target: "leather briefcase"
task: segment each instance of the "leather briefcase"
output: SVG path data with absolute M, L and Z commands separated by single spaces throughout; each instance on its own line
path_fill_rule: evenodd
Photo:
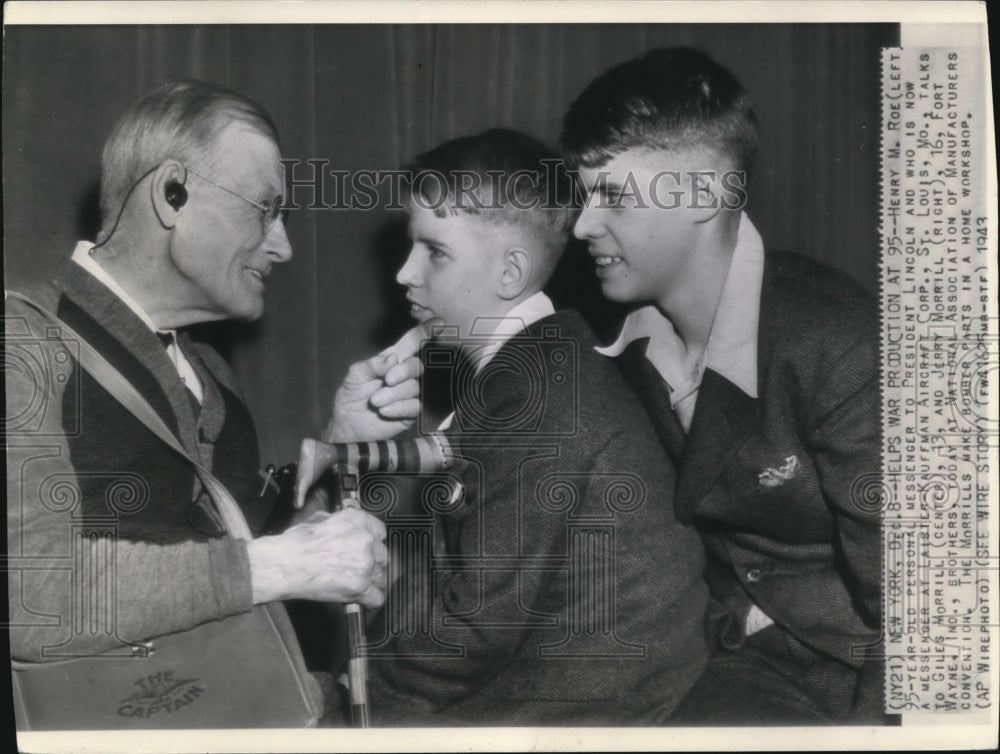
M 306 669 L 289 619 L 282 604 L 271 604 L 185 631 L 157 638 L 138 646 L 132 657 L 119 651 L 83 658 L 41 663 L 12 663 L 16 726 L 20 730 L 155 729 L 280 727 L 297 728 L 316 726 L 322 706 L 320 688 Z

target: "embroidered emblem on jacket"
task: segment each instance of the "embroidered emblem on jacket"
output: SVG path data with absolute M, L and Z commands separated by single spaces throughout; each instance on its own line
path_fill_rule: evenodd
M 793 455 L 786 458 L 784 463 L 778 468 L 769 467 L 759 474 L 758 478 L 761 486 L 770 487 L 782 486 L 786 481 L 794 479 L 798 475 L 800 468 L 800 463 L 797 456 Z

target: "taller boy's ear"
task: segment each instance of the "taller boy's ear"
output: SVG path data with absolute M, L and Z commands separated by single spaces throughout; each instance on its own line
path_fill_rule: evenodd
M 692 195 L 690 208 L 697 211 L 696 222 L 701 223 L 708 222 L 718 215 L 724 207 L 725 194 L 720 172 L 709 170 L 689 171 L 688 175 L 691 182 Z
M 525 248 L 520 246 L 511 246 L 504 251 L 500 272 L 499 289 L 498 294 L 504 300 L 511 300 L 516 298 L 524 292 L 531 279 L 533 267 L 533 261 L 531 256 Z

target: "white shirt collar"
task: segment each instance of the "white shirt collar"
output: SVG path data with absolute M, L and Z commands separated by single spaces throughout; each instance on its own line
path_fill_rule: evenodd
M 476 371 L 482 370 L 509 339 L 536 322 L 556 312 L 548 296 L 541 292 L 537 292 L 515 306 L 503 317 L 482 317 L 477 319 L 473 325 L 470 335 L 474 338 L 482 338 L 484 342 L 478 347 L 473 356 L 476 361 Z
M 476 369 L 477 373 L 487 365 L 506 342 L 515 335 L 536 322 L 556 312 L 551 301 L 543 292 L 538 292 L 517 305 L 502 317 L 478 318 L 473 326 L 471 335 L 483 339 L 482 343 L 471 357 L 476 360 Z M 444 431 L 450 428 L 455 416 L 454 410 L 443 421 L 438 427 L 438 431 Z
M 71 259 L 103 284 L 121 300 L 153 332 L 171 333 L 175 331 L 159 330 L 145 311 L 114 279 L 90 254 L 95 244 L 88 241 L 78 241 L 74 250 Z
M 700 367 L 693 376 L 693 386 L 688 384 L 692 377 L 680 374 L 682 344 L 670 321 L 654 305 L 648 305 L 629 314 L 616 341 L 611 346 L 595 349 L 605 356 L 619 356 L 632 341 L 649 336 L 647 356 L 670 386 L 673 400 L 680 400 L 699 386 L 704 367 L 710 368 L 734 384 L 751 397 L 758 398 L 757 365 L 757 334 L 764 261 L 764 249 L 762 239 L 747 215 L 742 213 L 736 243 L 727 278 L 722 289 L 711 333 Z
M 170 336 L 170 341 L 166 348 L 166 352 L 179 376 L 182 381 L 201 404 L 204 393 L 200 380 L 191 364 L 177 343 L 176 330 L 158 329 L 145 311 L 90 254 L 95 244 L 87 241 L 79 241 L 74 249 L 71 259 L 104 285 L 114 294 L 154 333 Z

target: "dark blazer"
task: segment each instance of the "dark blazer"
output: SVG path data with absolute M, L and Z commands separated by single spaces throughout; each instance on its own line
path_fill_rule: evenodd
M 595 338 L 578 313 L 563 311 L 540 321 L 507 342 L 478 376 L 458 367 L 454 373 L 460 391 L 449 437 L 460 459 L 452 470 L 458 482 L 435 502 L 436 553 L 428 580 L 434 590 L 427 603 L 429 632 L 399 630 L 387 636 L 370 664 L 372 711 L 377 724 L 634 724 L 661 721 L 685 694 L 704 667 L 708 653 L 701 626 L 707 599 L 701 543 L 695 531 L 677 524 L 673 510 L 674 472 L 642 409 L 611 361 L 594 352 Z
M 7 305 L 7 352 L 12 358 L 37 356 L 38 370 L 11 370 L 7 375 L 8 399 L 28 406 L 38 393 L 37 411 L 26 413 L 23 425 L 9 429 L 8 470 L 18 470 L 8 478 L 8 534 L 28 558 L 67 556 L 71 532 L 80 526 L 113 533 L 118 559 L 115 635 L 98 632 L 72 638 L 87 652 L 115 647 L 121 640 L 141 640 L 251 608 L 245 546 L 228 538 L 193 469 L 97 384 L 73 359 L 74 345 L 52 337 L 49 324 L 37 312 L 13 299 Z M 118 298 L 80 266 L 69 261 L 50 285 L 31 291 L 32 298 L 53 311 L 115 366 L 140 392 L 179 438 L 188 452 L 216 475 L 238 499 L 253 529 L 259 528 L 273 503 L 273 492 L 262 498 L 257 443 L 253 422 L 226 364 L 210 347 L 194 343 L 182 332 L 177 339 L 203 384 L 204 398 L 201 406 L 188 394 L 158 337 Z M 11 576 L 11 608 L 63 616 L 71 615 L 72 585 L 59 568 L 50 571 L 35 569 Z M 27 619 L 11 634 L 15 657 L 66 640 L 68 619 L 53 627 L 50 622 Z M 193 550 L 159 550 L 149 545 L 186 546 L 205 543 L 197 560 Z
M 711 633 L 723 646 L 734 648 L 742 643 L 742 622 L 751 598 L 782 627 L 816 650 L 859 668 L 879 637 L 881 596 L 880 469 L 879 317 L 875 299 L 847 276 L 794 254 L 769 253 L 765 261 L 758 333 L 758 398 L 753 399 L 716 372 L 706 369 L 681 461 L 676 502 L 679 520 L 693 523 L 702 534 L 708 556 L 707 578 L 712 590 Z M 767 469 L 781 470 L 794 455 L 798 468 L 788 479 L 766 484 Z

